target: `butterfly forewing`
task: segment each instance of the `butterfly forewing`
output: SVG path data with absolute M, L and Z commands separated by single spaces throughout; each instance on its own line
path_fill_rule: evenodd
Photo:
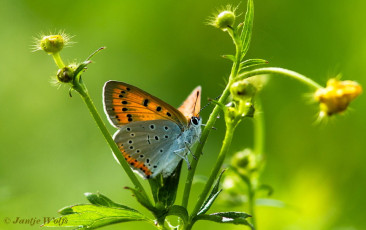
M 104 104 L 105 112 L 108 114 L 110 122 L 116 127 L 120 127 L 126 124 L 138 121 L 157 120 L 162 119 L 171 121 L 176 123 L 182 131 L 188 124 L 188 120 L 182 113 L 173 107 L 159 99 L 140 89 L 126 83 L 114 81 L 108 81 L 104 87 Z
M 201 86 L 197 86 L 182 104 L 178 109 L 188 120 L 193 116 L 197 117 L 200 111 L 200 106 L 201 100 L 200 102 L 201 96 Z
M 114 135 L 114 139 L 125 158 L 132 168 L 145 178 L 153 177 L 164 170 L 166 163 L 171 162 L 172 158 L 178 157 L 173 152 L 175 148 L 180 148 L 177 146 L 173 146 L 175 141 L 181 133 L 179 126 L 174 122 L 167 120 L 153 120 L 151 121 L 138 121 L 124 126 Z

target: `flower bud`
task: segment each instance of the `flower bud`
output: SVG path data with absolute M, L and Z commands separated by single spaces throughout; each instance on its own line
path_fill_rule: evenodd
M 214 26 L 225 31 L 229 28 L 232 28 L 235 22 L 235 19 L 236 17 L 234 12 L 229 10 L 224 10 L 226 11 L 223 11 L 217 15 L 214 24 Z
M 238 81 L 233 83 L 230 88 L 231 96 L 232 94 L 233 99 L 238 101 L 252 98 L 255 94 L 257 90 L 256 89 L 256 88 L 249 80 L 245 79 L 244 80 Z
M 63 68 L 58 70 L 57 76 L 57 80 L 60 82 L 64 83 L 68 83 L 72 81 L 73 79 L 75 68 L 74 70 L 73 66 L 67 66 Z
M 322 88 L 317 90 L 314 95 L 315 100 L 320 103 L 320 117 L 326 116 L 330 116 L 334 114 L 340 113 L 346 110 L 351 101 L 355 99 L 359 95 L 360 95 L 362 91 L 362 87 L 356 82 L 347 80 L 345 81 L 341 81 L 333 78 L 328 80 L 326 88 Z
M 65 42 L 65 41 L 62 35 L 51 35 L 47 36 L 44 36 L 40 42 L 40 49 L 41 49 L 48 53 L 57 53 L 61 51 L 64 46 Z
M 238 152 L 232 157 L 231 161 L 231 165 L 235 168 L 237 169 L 240 174 L 249 176 L 249 175 L 257 171 L 259 167 L 258 164 L 259 163 L 257 157 L 251 149 L 245 149 L 245 150 Z

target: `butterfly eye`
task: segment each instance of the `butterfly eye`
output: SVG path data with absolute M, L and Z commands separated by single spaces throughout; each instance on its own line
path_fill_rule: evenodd
M 191 121 L 194 125 L 198 125 L 199 121 L 197 117 L 193 117 L 192 116 Z

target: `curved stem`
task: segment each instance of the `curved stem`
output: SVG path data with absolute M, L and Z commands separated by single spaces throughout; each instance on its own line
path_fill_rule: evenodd
M 281 68 L 273 67 L 267 67 L 263 68 L 260 68 L 246 72 L 243 73 L 236 77 L 235 80 L 239 80 L 253 76 L 257 75 L 266 74 L 279 74 L 287 76 L 297 80 L 307 85 L 316 89 L 318 89 L 323 88 L 323 87 L 314 81 L 307 77 L 296 72 L 289 70 Z
M 59 69 L 61 69 L 65 67 L 65 65 L 62 60 L 59 52 L 55 53 L 52 53 L 52 56 L 55 62 Z
M 74 89 L 80 94 L 83 100 L 87 106 L 89 110 L 97 125 L 101 131 L 108 144 L 113 152 L 114 155 L 127 174 L 130 179 L 136 188 L 137 189 L 144 195 L 146 199 L 149 203 L 151 206 L 151 202 L 146 192 L 136 176 L 135 175 L 123 157 L 118 147 L 114 141 L 99 114 L 90 96 L 89 95 L 87 90 L 85 84 L 81 83 L 81 84 L 74 85 Z
M 229 123 L 226 128 L 225 137 L 218 157 L 214 167 L 207 182 L 206 183 L 204 188 L 198 199 L 198 200 L 191 215 L 191 217 L 195 217 L 196 216 L 210 191 L 213 184 L 218 175 L 223 163 L 230 146 L 232 141 L 234 130 L 236 126 L 235 124 Z

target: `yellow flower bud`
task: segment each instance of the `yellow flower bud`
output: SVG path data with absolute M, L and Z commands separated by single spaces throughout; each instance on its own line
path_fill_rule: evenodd
M 58 53 L 66 46 L 72 43 L 71 41 L 70 43 L 70 36 L 62 32 L 59 33 L 61 34 L 51 35 L 39 35 L 39 37 L 35 39 L 34 47 L 34 51 L 43 50 L 49 54 L 54 54 Z
M 41 44 L 40 45 L 41 49 L 48 53 L 56 53 L 61 51 L 64 46 L 64 40 L 62 36 L 60 35 L 49 35 L 51 36 L 46 36 L 41 40 Z
M 355 99 L 359 95 L 360 95 L 362 91 L 362 87 L 356 82 L 347 80 L 346 81 L 342 81 L 332 78 L 334 79 L 329 79 L 327 83 L 326 88 L 322 88 L 317 90 L 314 95 L 315 100 L 320 103 L 320 117 L 326 116 L 330 116 L 334 114 L 340 113 L 346 110 L 351 101 Z

